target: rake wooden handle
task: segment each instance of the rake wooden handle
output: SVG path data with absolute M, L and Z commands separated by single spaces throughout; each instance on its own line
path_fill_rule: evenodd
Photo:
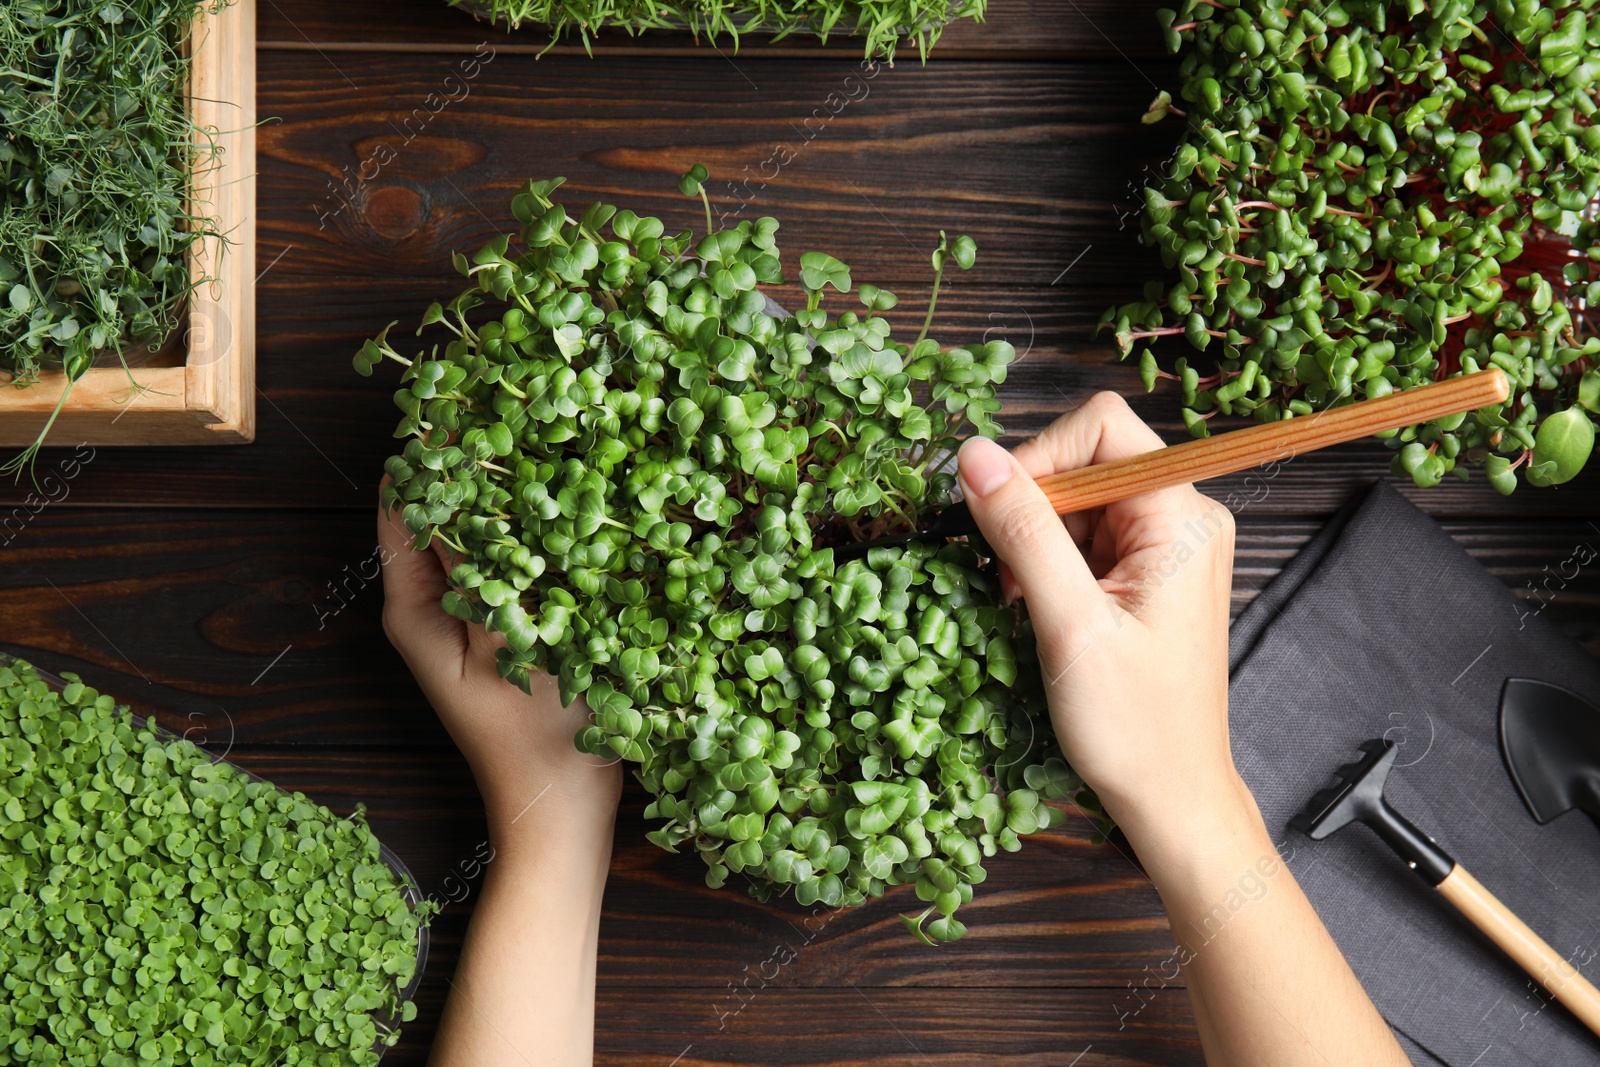
M 1458 863 L 1436 890 L 1595 1034 L 1600 1035 L 1600 991 Z
M 1371 400 L 1364 400 L 1317 413 L 1198 439 L 1128 458 L 1046 476 L 1037 480 L 1059 514 L 1088 510 L 1159 488 L 1200 481 L 1275 461 L 1287 460 L 1303 453 L 1378 433 L 1503 403 L 1510 394 L 1510 382 L 1497 367 Z

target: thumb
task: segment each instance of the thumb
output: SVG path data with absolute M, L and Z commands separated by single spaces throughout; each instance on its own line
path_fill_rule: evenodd
M 960 480 L 969 509 L 988 543 L 1010 569 L 1022 593 L 1038 632 L 1070 635 L 1089 614 L 1085 609 L 1106 598 L 1079 550 L 1037 483 L 1011 454 L 990 439 L 975 437 L 965 440 L 958 457 Z
M 466 638 L 463 624 L 443 611 L 440 602 L 448 586 L 443 566 L 434 551 L 415 551 L 413 534 L 404 526 L 399 514 L 379 505 L 377 524 L 384 593 L 383 625 L 390 640 L 408 661 L 412 663 L 415 651 L 432 650 L 434 659 L 453 653 L 458 656 L 465 650 Z

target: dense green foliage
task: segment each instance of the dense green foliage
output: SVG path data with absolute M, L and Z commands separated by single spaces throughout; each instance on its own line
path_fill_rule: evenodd
M 925 335 L 898 343 L 881 313 L 897 305 L 894 294 L 863 283 L 855 310 L 825 309 L 824 290 L 852 291 L 850 268 L 826 254 L 801 255 L 799 281 L 806 305 L 790 318 L 769 305 L 760 287 L 783 281 L 773 218 L 715 230 L 706 201 L 707 237 L 665 236 L 662 220 L 596 203 L 574 219 L 552 197 L 561 180 L 531 183 L 512 201 L 524 248 L 501 237 L 456 266 L 476 284 L 422 319 L 454 335 L 441 347 L 408 360 L 383 335 L 365 344 L 355 363 L 364 374 L 386 358 L 405 364 L 397 436 L 411 439 L 386 468 L 393 481 L 384 495 L 425 547 L 437 538 L 459 557 L 444 608 L 505 636 L 501 672 L 526 687 L 531 669 L 557 674 L 564 697 L 586 696 L 594 717 L 577 742 L 596 756 L 625 758 L 652 793 L 655 843 L 699 850 L 713 886 L 737 874 L 761 897 L 791 888 L 800 903 L 853 904 L 909 881 L 932 907 L 910 923 L 938 940 L 959 937 L 964 927 L 950 916 L 984 876 L 980 861 L 1053 820 L 1039 796 L 1064 797 L 1080 785 L 1054 752 L 1029 625 L 1000 601 L 996 575 L 966 542 L 880 550 L 839 566 L 830 546 L 906 529 L 953 492 L 949 463 L 964 427 L 993 436 L 994 391 L 1014 353 L 1004 341 L 944 350 Z M 945 264 L 972 265 L 972 241 L 942 238 L 933 256 L 935 297 Z M 682 188 L 704 198 L 705 168 L 695 167 Z
M 865 55 L 892 60 L 901 40 L 914 41 L 924 61 L 948 23 L 962 17 L 982 21 L 988 0 L 800 0 L 788 3 L 771 0 L 546 0 L 448 0 L 451 4 L 515 29 L 525 22 L 549 26 L 554 44 L 576 29 L 588 49 L 595 31 L 614 27 L 634 35 L 650 29 L 685 28 L 713 43 L 720 37 L 728 37 L 736 48 L 743 33 L 762 32 L 777 40 L 796 32 L 814 34 L 825 44 L 830 34 L 842 32 L 865 39 Z
M 1390 434 L 1396 470 L 1430 486 L 1465 460 L 1481 462 L 1497 490 L 1512 492 L 1519 466 L 1535 486 L 1566 482 L 1582 468 L 1591 451 L 1600 399 L 1600 340 L 1593 311 L 1600 298 L 1600 225 L 1585 215 L 1600 186 L 1600 23 L 1593 0 L 1350 0 L 1286 8 L 1275 0 L 1190 0 L 1159 15 L 1171 49 L 1183 50 L 1181 106 L 1161 93 L 1148 116 L 1178 115 L 1188 127 L 1167 171 L 1144 190 L 1143 234 L 1176 272 L 1176 281 L 1150 283 L 1142 300 L 1106 313 L 1125 357 L 1137 351 L 1147 389 L 1160 377 L 1179 380 L 1187 424 L 1200 437 L 1214 413 L 1251 413 L 1266 421 L 1303 415 L 1353 397 L 1374 397 L 1494 364 L 1511 376 L 1515 393 L 1506 405 Z M 1217 355 L 1215 369 L 1203 377 L 1192 354 L 1165 371 L 1145 342 L 1170 334 Z
M 101 356 L 118 356 L 134 344 L 158 342 L 172 327 L 193 284 L 187 253 L 195 241 L 216 231 L 208 219 L 192 215 L 186 202 L 189 168 L 202 148 L 186 108 L 188 62 L 183 53 L 191 22 L 200 8 L 222 6 L 215 0 L 15 0 L 0 7 L 0 371 L 25 387 L 45 368 L 63 369 L 74 382 Z
M 0 1025 L 0 1064 L 64 1064 L 124 1067 L 152 1064 L 346 1065 L 375 1063 L 382 1048 L 399 1039 L 391 1023 L 415 1014 L 398 1000 L 416 965 L 419 921 L 364 821 L 336 819 L 327 809 L 248 777 L 185 741 L 135 723 L 122 707 L 73 678 L 57 693 L 26 663 L 0 661 Z

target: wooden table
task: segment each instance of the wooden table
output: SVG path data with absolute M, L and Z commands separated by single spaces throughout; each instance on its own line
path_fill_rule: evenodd
M 672 35 L 604 40 L 595 60 L 570 47 L 537 58 L 543 36 L 495 34 L 437 0 L 260 1 L 260 129 L 259 441 L 234 449 L 101 449 L 69 484 L 70 496 L 30 517 L 0 555 L 0 648 L 86 679 L 267 777 L 344 810 L 364 802 L 376 831 L 412 866 L 424 892 L 459 898 L 436 922 L 419 1017 L 387 1064 L 422 1064 L 471 907 L 483 824 L 471 777 L 379 630 L 380 591 L 373 586 L 375 488 L 393 424 L 392 379 L 355 377 L 349 359 L 363 338 L 456 290 L 448 253 L 476 247 L 507 221 L 509 196 L 526 178 L 566 174 L 573 203 L 597 197 L 693 226 L 700 207 L 676 194 L 676 177 L 696 160 L 708 164 L 720 208 L 779 216 L 790 269 L 803 249 L 827 250 L 902 296 L 905 322 L 920 315 L 937 228 L 971 233 L 981 246 L 977 268 L 948 286 L 935 333 L 948 341 L 1007 336 L 1023 356 L 1003 391 L 1007 429 L 1027 435 L 1096 389 L 1120 389 L 1171 441 L 1183 437 L 1173 395 L 1142 396 L 1135 373 L 1089 331 L 1106 304 L 1131 298 L 1158 264 L 1135 243 L 1134 181 L 1163 158 L 1177 129 L 1137 122 L 1156 89 L 1176 82 L 1146 0 L 997 0 L 987 25 L 954 27 L 931 61 L 864 71 L 854 42 L 712 49 Z M 963 942 L 931 951 L 905 937 L 896 916 L 914 904 L 910 892 L 829 917 L 703 887 L 700 861 L 646 844 L 639 792 L 625 798 L 602 931 L 598 1061 L 627 1065 L 772 1064 L 1200 1064 L 1187 996 L 1148 978 L 1172 945 L 1155 892 L 1128 859 L 1075 822 L 991 863 Z M 1599 651 L 1600 565 L 1571 572 L 1575 547 L 1600 543 L 1600 462 L 1574 485 L 1498 498 L 1481 479 L 1406 493 L 1512 587 Z M 1229 478 L 1209 491 L 1243 494 L 1235 600 L 1242 607 L 1359 486 L 1386 472 L 1388 453 L 1375 441 L 1300 458 L 1270 479 Z M 26 490 L 2 485 L 5 514 Z M 71 450 L 44 454 L 45 471 Z

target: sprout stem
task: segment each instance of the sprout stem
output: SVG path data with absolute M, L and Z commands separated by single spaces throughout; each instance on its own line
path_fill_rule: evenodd
M 711 207 L 708 195 L 705 190 L 704 182 L 700 182 L 698 191 L 703 203 L 706 221 L 706 233 L 709 237 L 715 230 Z
M 1174 326 L 1172 327 L 1163 327 L 1145 331 L 1135 331 L 1122 335 L 1130 339 L 1140 339 L 1161 336 L 1179 335 L 1187 332 L 1187 326 Z M 1226 338 L 1227 332 L 1208 328 L 1204 332 L 1211 336 Z M 1254 341 L 1246 337 L 1245 342 Z
M 918 345 L 927 335 L 930 330 L 940 290 L 945 260 L 941 259 L 935 273 L 926 314 L 916 341 Z

